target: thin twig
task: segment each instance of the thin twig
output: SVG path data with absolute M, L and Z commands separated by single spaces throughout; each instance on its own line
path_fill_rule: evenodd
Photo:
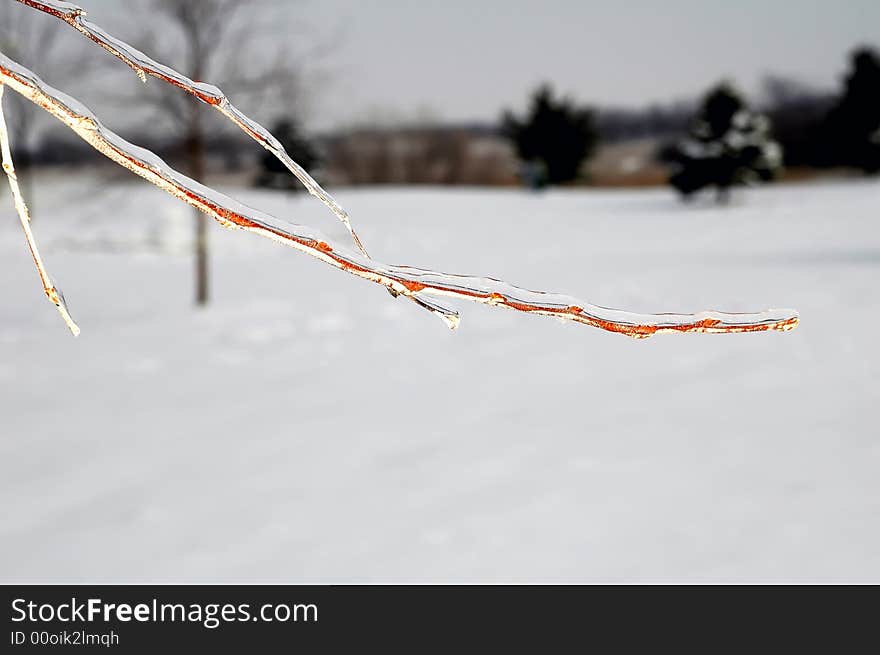
M 33 259 L 45 293 L 48 298 L 57 308 L 63 319 L 74 336 L 79 336 L 80 329 L 72 318 L 67 308 L 64 297 L 60 290 L 53 284 L 40 255 L 30 225 L 30 216 L 27 206 L 20 190 L 13 162 L 2 101 L 5 85 L 0 81 L 0 151 L 2 151 L 2 167 L 8 179 L 16 210 L 18 215 Z

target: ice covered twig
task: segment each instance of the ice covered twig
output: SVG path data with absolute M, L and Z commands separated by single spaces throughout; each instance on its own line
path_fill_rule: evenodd
M 63 294 L 53 283 L 43 263 L 30 226 L 30 215 L 18 183 L 11 152 L 7 126 L 3 109 L 3 95 L 5 88 L 4 84 L 0 81 L 0 153 L 2 153 L 2 166 L 8 180 L 15 206 L 18 215 L 33 259 L 45 293 L 49 300 L 55 305 L 63 319 L 74 336 L 78 336 L 81 331 L 72 318 L 67 308 Z
M 290 246 L 343 271 L 384 286 L 396 293 L 412 298 L 419 294 L 451 297 L 524 312 L 569 320 L 638 338 L 666 332 L 748 332 L 774 330 L 787 331 L 797 327 L 798 313 L 792 310 L 772 310 L 750 314 L 709 311 L 693 314 L 639 314 L 596 306 L 569 296 L 528 290 L 495 279 L 444 273 L 405 266 L 387 265 L 333 242 L 314 229 L 290 223 L 240 203 L 181 174 L 151 152 L 131 144 L 101 124 L 92 112 L 78 102 L 47 85 L 29 70 L 0 55 L 0 81 L 48 111 L 104 155 L 160 188 L 211 216 L 226 227 L 246 230 Z

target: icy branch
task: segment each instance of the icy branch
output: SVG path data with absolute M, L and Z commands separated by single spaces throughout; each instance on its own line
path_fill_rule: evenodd
M 20 220 L 34 262 L 45 292 L 48 298 L 57 308 L 63 319 L 74 336 L 78 336 L 81 331 L 73 320 L 67 308 L 63 295 L 60 290 L 55 287 L 42 261 L 30 225 L 30 215 L 20 189 L 14 167 L 6 122 L 2 104 L 5 87 L 0 81 L 0 152 L 2 152 L 2 166 L 9 183 L 16 210 Z
M 419 293 L 463 299 L 524 312 L 569 320 L 638 338 L 644 338 L 660 332 L 747 332 L 773 330 L 787 331 L 797 326 L 798 316 L 794 310 L 769 310 L 761 313 L 743 314 L 708 311 L 695 314 L 638 314 L 596 306 L 569 296 L 527 290 L 495 279 L 449 274 L 405 266 L 387 265 L 332 242 L 315 229 L 290 223 L 240 203 L 179 173 L 154 154 L 128 142 L 101 124 L 92 112 L 78 102 L 47 85 L 29 70 L 0 54 L 0 81 L 48 111 L 104 155 L 160 188 L 211 216 L 226 227 L 253 232 L 297 249 L 336 268 L 384 286 L 393 292 L 412 298 Z

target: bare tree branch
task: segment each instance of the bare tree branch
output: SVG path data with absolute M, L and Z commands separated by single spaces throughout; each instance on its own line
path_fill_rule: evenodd
M 696 314 L 637 314 L 593 305 L 569 296 L 527 290 L 496 279 L 450 274 L 404 266 L 394 266 L 375 261 L 362 254 L 333 243 L 319 232 L 308 227 L 292 224 L 238 202 L 177 172 L 152 153 L 133 145 L 105 127 L 86 107 L 42 82 L 34 73 L 0 54 L 0 81 L 48 111 L 101 153 L 153 184 L 210 216 L 226 227 L 250 231 L 294 248 L 338 269 L 386 287 L 396 293 L 418 300 L 417 293 L 457 298 L 518 311 L 568 320 L 637 338 L 645 338 L 657 333 L 678 332 L 698 332 L 721 333 L 793 330 L 798 324 L 798 314 L 793 310 L 770 310 L 760 313 L 742 314 L 707 311 Z
M 45 293 L 48 299 L 55 305 L 63 319 L 74 336 L 78 336 L 81 331 L 72 318 L 68 310 L 62 293 L 53 283 L 43 263 L 30 226 L 30 215 L 20 189 L 14 167 L 8 133 L 2 103 L 5 86 L 0 81 L 0 153 L 2 153 L 2 167 L 8 179 L 14 202 L 27 242 Z

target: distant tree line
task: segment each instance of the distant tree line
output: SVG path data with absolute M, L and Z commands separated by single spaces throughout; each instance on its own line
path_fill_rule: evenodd
M 317 174 L 329 183 L 358 185 L 373 184 L 486 185 L 510 185 L 516 183 L 513 159 L 510 149 L 494 128 L 477 125 L 412 125 L 398 128 L 362 127 L 339 132 L 320 138 L 321 164 Z
M 600 143 L 611 144 L 637 139 L 660 140 L 659 159 L 671 167 L 670 182 L 687 197 L 704 188 L 714 188 L 723 201 L 733 186 L 772 179 L 781 167 L 849 167 L 869 173 L 880 173 L 880 57 L 874 49 L 861 48 L 852 53 L 842 88 L 838 93 L 816 91 L 794 81 L 778 76 L 765 79 L 762 96 L 753 106 L 729 83 L 715 85 L 701 101 L 680 101 L 638 109 L 598 109 L 557 94 L 546 83 L 534 91 L 524 112 L 505 111 L 497 125 L 413 125 L 396 128 L 361 128 L 310 139 L 291 115 L 270 126 L 294 158 L 314 174 L 328 176 L 331 184 L 511 184 L 517 179 L 532 187 L 585 181 L 586 162 L 595 154 Z M 259 157 L 237 138 L 218 133 L 201 145 L 206 165 L 212 170 L 252 170 L 257 161 L 256 184 L 281 189 L 300 188 L 272 156 Z M 48 134 L 30 158 L 36 164 L 80 163 L 95 156 L 90 150 Z M 187 160 L 189 153 L 180 139 L 157 143 L 155 138 L 136 138 L 172 161 Z
M 644 137 L 664 137 L 684 131 L 686 137 L 667 142 L 658 152 L 660 159 L 672 167 L 670 182 L 686 199 L 703 188 L 715 188 L 719 201 L 725 201 L 732 186 L 771 180 L 782 166 L 850 167 L 872 174 L 880 172 L 880 54 L 869 48 L 858 48 L 851 56 L 850 66 L 840 95 L 819 94 L 781 78 L 769 78 L 765 84 L 767 99 L 764 111 L 752 109 L 731 83 L 722 83 L 709 90 L 698 106 L 680 102 L 639 111 L 611 110 L 597 112 L 568 99 L 556 99 L 547 85 L 535 91 L 527 114 L 520 118 L 507 111 L 502 120 L 502 132 L 510 138 L 523 164 L 523 180 L 529 187 L 569 182 L 581 176 L 584 161 L 590 157 L 600 139 L 609 142 Z
M 627 108 L 599 108 L 596 113 L 596 128 L 602 143 L 610 143 L 623 142 L 635 139 L 666 137 L 684 132 L 687 128 L 697 108 L 697 103 L 692 100 L 682 100 L 664 104 L 653 104 L 646 108 L 631 109 Z

